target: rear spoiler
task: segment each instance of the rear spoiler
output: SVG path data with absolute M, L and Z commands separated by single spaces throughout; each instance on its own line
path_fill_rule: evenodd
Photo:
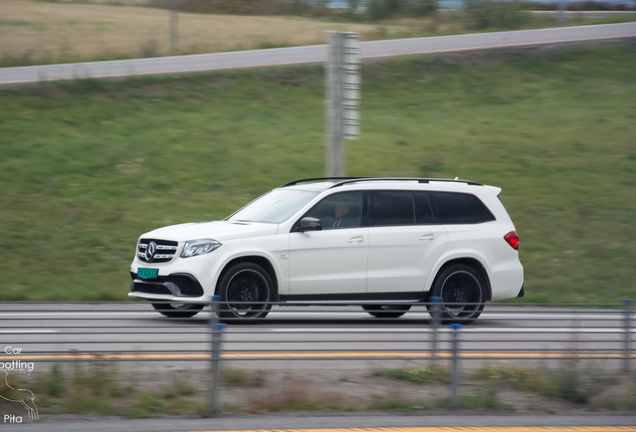
M 494 192 L 496 196 L 498 196 L 502 190 L 501 188 L 493 186 L 485 185 L 483 186 L 487 188 L 488 188 Z

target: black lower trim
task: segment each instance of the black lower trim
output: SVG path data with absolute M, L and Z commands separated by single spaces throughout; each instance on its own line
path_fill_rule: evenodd
M 519 298 L 524 297 L 525 293 L 523 284 L 519 293 L 518 292 L 517 298 Z
M 378 300 L 402 300 L 425 301 L 428 296 L 428 292 L 396 292 L 394 293 L 359 293 L 337 294 L 323 294 L 301 295 L 280 295 L 280 302 L 303 301 L 355 301 Z
M 166 276 L 162 276 L 152 279 L 141 279 L 131 272 L 131 276 L 133 280 L 130 290 L 132 292 L 138 292 L 152 294 L 173 295 L 183 297 L 202 297 L 204 293 L 199 281 L 192 275 L 179 273 Z

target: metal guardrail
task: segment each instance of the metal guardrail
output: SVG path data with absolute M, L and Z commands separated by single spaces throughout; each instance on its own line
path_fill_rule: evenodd
M 447 325 L 449 320 L 442 316 L 439 302 L 413 304 L 393 302 L 393 306 L 411 306 L 411 311 L 399 319 L 382 317 L 382 311 L 374 310 L 379 317 L 373 318 L 359 307 L 379 303 L 375 302 L 339 303 L 275 303 L 269 317 L 252 319 L 249 324 L 238 318 L 224 318 L 221 323 L 216 313 L 205 310 L 193 318 L 165 318 L 144 302 L 108 303 L 60 303 L 0 302 L 0 350 L 0 369 L 30 362 L 93 362 L 97 361 L 198 362 L 209 367 L 211 376 L 210 399 L 212 413 L 216 410 L 220 365 L 222 361 L 265 361 L 423 360 L 450 362 L 453 396 L 450 404 L 456 407 L 460 360 L 514 360 L 601 359 L 618 361 L 622 370 L 630 371 L 636 355 L 633 339 L 632 300 L 626 300 L 621 304 L 587 305 L 488 304 L 481 318 L 471 325 Z M 209 303 L 213 311 L 231 310 L 230 305 L 215 299 Z M 231 302 L 235 308 L 258 305 Z

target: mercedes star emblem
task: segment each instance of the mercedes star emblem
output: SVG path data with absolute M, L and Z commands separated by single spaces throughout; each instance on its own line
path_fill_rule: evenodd
M 148 245 L 145 252 L 145 257 L 148 262 L 152 261 L 154 257 L 156 251 L 157 245 L 155 242 L 151 241 Z

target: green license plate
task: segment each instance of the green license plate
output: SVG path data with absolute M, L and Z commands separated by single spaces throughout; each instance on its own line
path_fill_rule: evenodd
M 153 279 L 158 277 L 158 269 L 139 268 L 138 271 L 138 277 L 145 279 Z

